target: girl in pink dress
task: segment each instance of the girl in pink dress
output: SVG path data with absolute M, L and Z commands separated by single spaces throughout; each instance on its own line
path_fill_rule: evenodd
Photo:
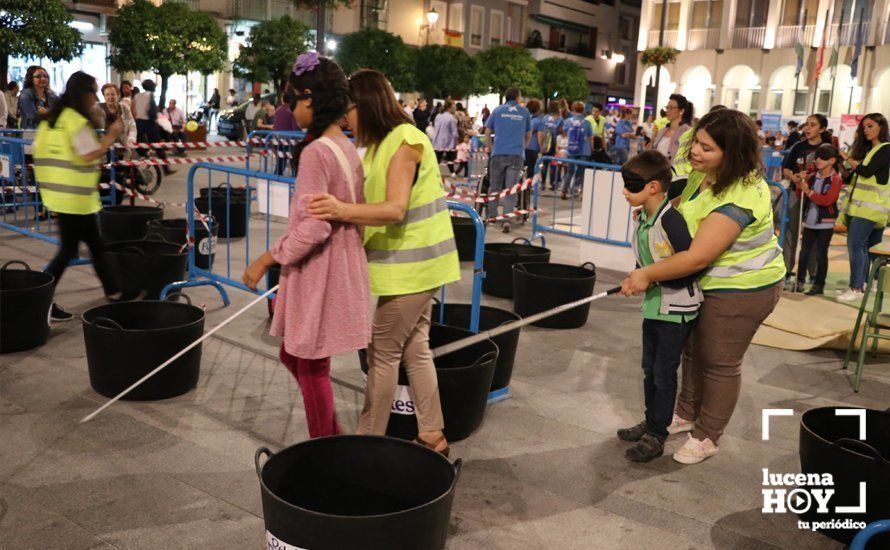
M 347 77 L 335 62 L 311 52 L 299 56 L 289 77 L 285 101 L 295 105 L 294 115 L 300 128 L 308 128 L 309 137 L 294 149 L 299 162 L 295 192 L 292 199 L 287 233 L 244 271 L 243 282 L 253 290 L 271 265 L 281 264 L 280 283 L 270 333 L 274 336 L 284 336 L 279 356 L 301 387 L 310 438 L 341 434 L 335 415 L 330 376 L 330 355 L 366 348 L 371 338 L 371 324 L 369 278 L 360 227 L 350 223 L 321 221 L 313 218 L 307 212 L 309 196 L 328 192 L 343 201 L 364 203 L 362 163 L 356 149 L 341 130 L 340 123 L 350 106 Z

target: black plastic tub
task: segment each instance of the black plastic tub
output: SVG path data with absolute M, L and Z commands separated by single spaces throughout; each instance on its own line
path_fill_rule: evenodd
M 144 238 L 148 232 L 147 223 L 152 220 L 159 220 L 163 218 L 163 208 L 155 206 L 121 206 L 105 206 L 99 213 L 99 223 L 100 231 L 103 241 L 108 243 L 137 240 Z
M 524 317 L 575 301 L 592 296 L 596 278 L 595 267 L 592 263 L 587 262 L 581 266 L 547 263 L 518 263 L 513 266 L 514 312 Z M 543 319 L 532 324 L 539 327 L 563 329 L 578 328 L 586 323 L 590 307 L 589 303 L 559 314 Z
M 167 301 L 142 301 L 107 304 L 90 309 L 82 315 L 90 384 L 96 392 L 107 397 L 115 396 L 203 335 L 205 315 L 201 308 L 192 305 Z M 202 348 L 198 345 L 128 394 L 122 399 L 135 400 L 156 400 L 169 398 L 186 393 L 196 386 L 199 376 Z
M 199 197 L 204 198 L 209 194 L 213 193 L 215 201 L 216 196 L 222 196 L 224 200 L 228 192 L 230 196 L 239 200 L 245 200 L 247 195 L 247 191 L 246 187 L 233 187 L 227 191 L 227 187 L 225 183 L 221 183 L 214 187 L 201 187 L 199 190 Z
M 200 212 L 205 215 L 211 214 L 219 224 L 219 238 L 240 238 L 246 235 L 248 216 L 248 205 L 245 191 L 238 193 L 234 188 L 228 199 L 224 190 L 220 191 L 216 190 L 202 197 L 195 198 L 195 205 Z
M 484 258 L 484 269 L 486 273 L 482 283 L 482 291 L 489 295 L 504 298 L 513 298 L 513 275 L 512 266 L 519 262 L 530 262 L 549 263 L 551 254 L 550 249 L 543 247 L 531 245 L 527 239 L 518 238 L 509 243 L 485 243 Z M 524 241 L 524 244 L 519 244 L 518 241 Z
M 831 474 L 833 486 L 812 486 L 813 489 L 831 489 L 835 491 L 828 503 L 828 513 L 820 514 L 815 504 L 800 518 L 812 522 L 824 522 L 833 520 L 869 523 L 879 520 L 890 518 L 890 434 L 890 412 L 866 409 L 865 439 L 860 440 L 859 416 L 837 416 L 834 412 L 841 408 L 825 407 L 808 410 L 801 417 L 799 444 L 801 471 L 805 474 Z M 858 529 L 821 529 L 822 533 L 846 544 L 851 542 Z M 856 506 L 860 504 L 860 483 L 865 483 L 866 491 L 865 513 L 835 513 L 836 506 Z M 882 533 L 871 539 L 868 548 L 890 548 L 890 533 Z
M 0 354 L 27 350 L 43 345 L 47 340 L 50 330 L 50 315 L 54 289 L 54 277 L 48 273 L 32 270 L 28 264 L 22 261 L 14 260 L 5 263 L 0 269 L 0 325 Z M 25 269 L 9 269 L 14 264 L 22 265 Z
M 106 246 L 106 256 L 111 267 L 116 270 L 122 289 L 126 293 L 134 293 L 144 289 L 147 293 L 146 299 L 157 300 L 163 288 L 170 283 L 185 280 L 188 263 L 188 250 L 181 245 L 164 241 L 140 240 L 111 243 Z
M 454 493 L 461 469 L 460 458 L 452 465 L 444 456 L 420 445 L 391 438 L 372 436 L 342 435 L 307 440 L 284 449 L 275 455 L 264 446 L 257 450 L 255 459 L 260 485 L 266 531 L 266 546 L 270 549 L 299 548 L 317 550 L 361 549 L 366 550 L 433 550 L 445 548 Z M 259 463 L 263 456 L 271 457 L 263 464 Z
M 459 261 L 473 261 L 475 257 L 476 235 L 476 231 L 474 222 L 472 218 L 459 216 L 452 216 L 451 218 L 457 251 L 458 251 Z
M 466 438 L 482 424 L 497 360 L 498 348 L 491 340 L 486 340 L 435 360 L 439 390 L 445 425 L 444 432 L 449 441 L 457 441 Z M 414 439 L 418 434 L 413 398 L 405 369 L 401 365 L 386 435 L 403 439 Z M 473 335 L 469 330 L 433 323 L 430 330 L 430 348 L 434 348 Z M 367 374 L 368 369 L 365 350 L 359 350 L 361 370 Z
M 210 230 L 209 235 L 206 226 L 196 218 L 195 223 L 195 266 L 202 269 L 210 269 L 214 261 L 220 224 L 211 219 L 208 223 Z M 187 242 L 188 219 L 184 218 L 173 218 L 148 221 L 148 233 L 161 235 L 164 240 L 181 245 Z
M 498 348 L 498 356 L 490 390 L 493 391 L 507 387 L 510 383 L 521 327 L 491 338 Z M 433 308 L 432 318 L 434 322 L 469 330 L 471 317 L 472 304 L 448 303 L 444 306 L 444 311 L 440 317 L 441 306 L 437 302 Z M 519 316 L 512 312 L 506 310 L 488 306 L 480 306 L 479 331 L 490 330 L 510 322 L 520 320 Z

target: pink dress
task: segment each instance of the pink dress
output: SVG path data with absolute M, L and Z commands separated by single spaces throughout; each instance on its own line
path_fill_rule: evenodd
M 327 192 L 344 202 L 352 202 L 346 177 L 333 152 L 324 143 L 312 143 L 302 151 L 294 195 L 292 199 L 287 233 L 271 247 L 270 253 L 281 266 L 280 282 L 270 334 L 284 337 L 284 350 L 294 356 L 307 359 L 318 359 L 367 347 L 371 339 L 371 309 L 368 271 L 360 227 L 353 224 L 317 220 L 310 217 L 307 209 L 310 195 Z M 341 148 L 353 170 L 356 202 L 364 203 L 362 162 L 355 148 L 347 138 L 338 138 L 333 141 Z

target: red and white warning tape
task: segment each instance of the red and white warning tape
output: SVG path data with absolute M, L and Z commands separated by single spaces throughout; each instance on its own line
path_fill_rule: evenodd
M 213 142 L 156 142 L 148 143 L 116 144 L 113 146 L 117 149 L 152 148 L 173 148 L 196 149 L 204 149 L 212 147 L 243 147 L 247 145 L 249 141 L 217 141 Z M 250 142 L 259 143 L 263 141 L 255 138 Z
M 161 159 L 130 161 L 117 161 L 113 165 L 130 167 L 143 166 L 156 166 L 167 165 L 192 164 L 204 162 L 217 163 L 239 162 L 247 160 L 251 155 L 240 155 L 238 156 L 224 156 L 191 158 L 169 158 L 165 160 Z M 107 164 L 103 167 L 110 167 L 112 164 Z
M 538 183 L 538 179 L 530 178 L 498 193 L 482 195 L 464 190 L 458 189 L 454 184 L 450 184 L 451 193 L 446 197 L 469 202 L 482 203 L 486 203 L 501 199 L 508 196 L 516 194 L 529 188 Z
M 170 207 L 182 207 L 187 209 L 188 204 L 184 203 L 179 203 L 159 201 L 121 185 L 115 181 L 113 184 L 116 189 L 128 196 L 134 197 L 140 200 L 161 206 L 165 208 Z M 205 227 L 209 232 L 209 224 L 208 217 L 204 215 L 195 207 L 194 210 L 195 216 Z M 99 187 L 106 189 L 110 187 L 110 185 L 106 183 L 102 183 Z
M 530 215 L 540 211 L 533 208 L 531 209 L 521 209 L 505 214 L 487 218 L 483 218 L 483 222 L 492 223 L 499 221 L 503 221 L 519 217 L 519 216 Z M 461 217 L 461 213 L 451 210 L 451 217 Z

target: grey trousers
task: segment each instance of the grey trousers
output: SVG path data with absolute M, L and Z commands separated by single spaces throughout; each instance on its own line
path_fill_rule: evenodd
M 525 161 L 522 156 L 514 155 L 498 155 L 490 157 L 489 176 L 489 193 L 496 193 L 513 186 L 518 183 Z M 504 214 L 515 211 L 516 195 L 510 195 L 504 198 Z M 487 212 L 489 217 L 497 216 L 500 200 L 495 200 L 488 203 Z

